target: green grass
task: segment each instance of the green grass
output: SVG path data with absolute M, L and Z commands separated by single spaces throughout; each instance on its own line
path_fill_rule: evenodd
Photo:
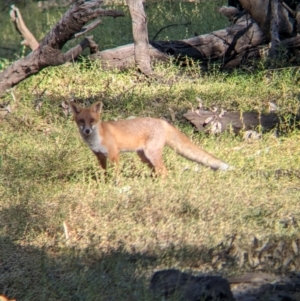
M 198 107 L 196 97 L 200 97 L 207 108 L 213 105 L 230 110 L 267 112 L 269 100 L 278 104 L 280 114 L 285 116 L 299 111 L 299 68 L 283 68 L 271 72 L 258 67 L 256 71 L 238 70 L 229 73 L 222 73 L 212 66 L 209 73 L 202 73 L 195 65 L 182 69 L 171 64 L 154 66 L 157 80 L 146 80 L 131 70 L 124 72 L 104 71 L 96 62 L 90 63 L 83 62 L 46 69 L 21 83 L 0 102 L 10 104 L 12 112 L 0 120 L 0 292 L 18 300 L 162 300 L 152 296 L 148 288 L 150 278 L 154 271 L 171 267 L 186 271 L 225 275 L 234 275 L 255 269 L 246 255 L 254 236 L 259 239 L 259 246 L 270 240 L 270 247 L 266 252 L 272 254 L 278 242 L 285 241 L 282 260 L 274 259 L 274 265 L 261 264 L 256 270 L 283 272 L 299 269 L 300 263 L 292 247 L 292 241 L 299 242 L 299 133 L 294 127 L 284 128 L 277 139 L 272 132 L 264 134 L 262 139 L 251 143 L 229 133 L 214 137 L 197 132 L 182 116 L 189 109 Z M 215 172 L 184 159 L 171 150 L 165 149 L 164 160 L 169 171 L 168 179 L 153 178 L 135 154 L 123 154 L 120 163 L 121 173 L 117 179 L 111 166 L 106 184 L 95 157 L 81 140 L 72 117 L 64 114 L 61 103 L 76 97 L 84 106 L 101 99 L 104 103 L 103 120 L 148 116 L 172 120 L 169 108 L 175 112 L 174 124 L 195 143 L 234 166 L 234 170 L 227 172 Z M 153 36 L 158 29 L 170 23 L 184 23 L 193 10 L 192 26 L 171 28 L 162 32 L 158 39 L 186 38 L 198 29 L 201 34 L 218 28 L 215 21 L 206 22 L 203 13 L 214 10 L 214 6 L 174 3 L 166 0 L 155 10 L 151 3 L 146 8 L 149 19 L 149 36 Z M 131 42 L 130 21 L 124 19 L 104 20 L 112 31 L 112 23 L 116 21 L 123 39 L 110 40 L 112 34 L 103 27 L 99 40 L 107 48 Z M 57 15 L 44 11 L 48 26 L 52 26 L 60 12 L 56 11 Z M 47 30 L 36 18 L 37 36 L 42 37 Z M 5 21 L 2 41 L 8 41 L 10 34 Z M 4 57 L 0 62 L 2 69 L 11 62 Z M 293 261 L 285 268 L 283 262 L 289 255 Z M 166 16 L 160 20 L 159 14 Z
M 148 289 L 149 278 L 155 270 L 173 267 L 181 269 L 227 275 L 238 274 L 251 269 L 250 263 L 239 266 L 238 250 L 248 250 L 249 239 L 255 235 L 260 242 L 285 240 L 287 250 L 291 249 L 291 241 L 298 238 L 298 224 L 300 191 L 297 173 L 300 155 L 297 130 L 286 131 L 278 139 L 271 133 L 264 134 L 262 140 L 246 143 L 241 137 L 228 134 L 217 137 L 209 137 L 194 131 L 192 126 L 180 116 L 187 110 L 198 105 L 195 97 L 201 97 L 206 107 L 215 104 L 227 109 L 246 110 L 257 107 L 261 111 L 267 111 L 267 102 L 271 100 L 278 104 L 283 115 L 299 109 L 298 71 L 291 69 L 275 71 L 269 76 L 262 70 L 252 74 L 240 71 L 229 74 L 201 75 L 197 69 L 182 70 L 172 65 L 155 67 L 155 73 L 167 80 L 146 82 L 137 79 L 134 70 L 123 73 L 102 71 L 95 63 L 87 69 L 83 63 L 49 68 L 22 83 L 2 101 L 11 103 L 12 111 L 0 122 L 0 155 L 1 159 L 0 186 L 0 217 L 1 261 L 0 291 L 19 300 L 154 300 Z M 105 103 L 103 119 L 107 120 L 132 116 L 151 116 L 171 120 L 169 107 L 176 112 L 175 124 L 197 144 L 234 166 L 235 170 L 223 173 L 211 171 L 188 161 L 166 148 L 164 158 L 170 175 L 164 181 L 150 177 L 149 172 L 135 154 L 123 154 L 121 160 L 121 173 L 116 181 L 112 168 L 106 184 L 94 156 L 81 140 L 71 116 L 64 116 L 60 103 L 73 97 L 80 99 L 84 105 L 100 99 Z M 224 263 L 217 253 L 226 247 L 229 236 L 236 236 L 233 248 Z M 275 170 L 291 170 L 293 174 L 277 177 Z M 269 268 L 273 271 L 282 271 L 279 265 Z M 294 269 L 299 264 L 295 261 L 287 269 Z M 36 110 L 37 101 L 43 102 L 40 110 Z

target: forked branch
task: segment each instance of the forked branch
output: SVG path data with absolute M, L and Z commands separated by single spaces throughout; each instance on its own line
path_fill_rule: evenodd
M 78 45 L 72 48 L 66 53 L 61 52 L 61 50 L 68 40 L 72 39 L 76 34 L 80 32 L 87 23 L 102 16 L 110 16 L 115 17 L 124 16 L 123 12 L 112 10 L 104 10 L 99 7 L 103 0 L 93 0 L 89 1 L 79 0 L 65 13 L 61 19 L 52 29 L 41 42 L 37 48 L 27 56 L 15 62 L 1 73 L 0 74 L 0 96 L 4 94 L 6 90 L 16 85 L 23 80 L 49 66 L 54 66 L 62 64 L 76 57 L 82 52 L 85 47 L 90 47 L 92 53 L 98 51 L 98 47 L 92 39 L 92 37 L 87 37 Z M 89 28 L 94 27 L 100 23 L 98 20 L 97 23 L 92 24 Z M 17 17 L 21 17 L 19 13 Z
M 22 44 L 27 46 L 31 48 L 31 50 L 34 50 L 38 48 L 39 44 L 32 33 L 29 30 L 25 24 L 25 23 L 19 10 L 15 5 L 11 6 L 10 14 L 11 18 L 15 25 L 16 29 L 24 39 L 21 43 Z

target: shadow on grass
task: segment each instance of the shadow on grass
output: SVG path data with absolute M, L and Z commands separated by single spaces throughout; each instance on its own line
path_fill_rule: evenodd
M 76 248 L 61 247 L 57 245 L 51 245 L 40 248 L 28 245 L 24 246 L 18 243 L 13 242 L 10 237 L 0 237 L 1 248 L 0 263 L 0 292 L 10 297 L 18 300 L 139 300 L 148 300 L 152 299 L 149 291 L 147 278 L 144 270 L 150 266 L 153 259 L 147 255 L 135 254 L 130 254 L 119 249 L 104 254 L 94 248 L 87 247 L 85 250 L 76 250 Z
M 46 217 L 48 213 L 44 212 L 38 208 L 38 203 L 35 208 L 25 203 L 23 204 L 12 205 L 0 211 L 0 226 L 2 226 L 2 234 L 0 238 L 0 294 L 19 300 L 70 300 L 74 301 L 79 300 L 161 300 L 161 296 L 155 297 L 149 289 L 149 283 L 154 271 L 181 265 L 184 269 L 199 267 L 210 260 L 210 249 L 186 246 L 178 247 L 168 245 L 164 248 L 150 245 L 142 252 L 130 249 L 120 242 L 119 247 L 112 249 L 108 247 L 104 250 L 99 248 L 99 243 L 95 240 L 87 245 L 79 241 L 68 242 L 60 231 L 51 230 Z M 41 232 L 45 242 L 41 242 Z M 45 234 L 49 234 L 49 238 Z
M 119 248 L 100 250 L 97 243 L 83 246 L 71 245 L 62 237 L 45 239 L 44 245 L 38 246 L 34 238 L 22 237 L 24 232 L 15 229 L 26 229 L 28 224 L 40 225 L 36 232 L 48 232 L 44 216 L 36 214 L 25 206 L 17 205 L 1 211 L 0 218 L 4 233 L 0 238 L 0 292 L 19 301 L 24 300 L 108 300 L 161 300 L 160 296 L 156 299 L 149 290 L 149 282 L 154 271 L 174 267 L 186 269 L 195 269 L 202 271 L 208 271 L 207 267 L 210 266 L 210 274 L 216 274 L 241 273 L 232 251 L 233 247 L 219 246 L 213 249 L 201 247 L 183 245 L 179 247 L 169 246 L 162 248 L 151 246 L 143 253 L 133 250 L 127 251 L 121 241 Z M 226 268 L 219 270 L 212 262 L 212 258 L 219 256 L 217 264 L 226 261 Z M 294 264 L 299 266 L 299 258 L 292 260 Z
M 154 270 L 158 267 L 170 267 L 175 262 L 186 256 L 192 258 L 191 252 L 183 256 L 182 250 L 175 250 L 171 247 L 162 251 L 153 249 L 144 253 L 132 251 L 128 252 L 122 244 L 116 249 L 102 251 L 96 243 L 80 247 L 74 244 L 70 246 L 63 236 L 55 238 L 52 232 L 45 240 L 44 246 L 33 237 L 25 237 L 25 232 L 37 234 L 48 231 L 46 219 L 39 210 L 39 215 L 25 205 L 19 204 L 5 209 L 0 212 L 0 217 L 3 234 L 0 238 L 0 294 L 19 300 L 70 300 L 74 301 L 79 300 L 155 300 L 149 289 L 149 282 Z

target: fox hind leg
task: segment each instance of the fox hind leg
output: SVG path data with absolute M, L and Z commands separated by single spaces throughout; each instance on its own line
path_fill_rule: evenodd
M 162 156 L 163 148 L 162 146 L 161 148 L 156 145 L 156 146 L 152 148 L 147 145 L 147 146 L 144 150 L 144 154 L 148 161 L 150 162 L 154 169 L 156 174 L 165 177 L 167 174 L 167 170 L 163 162 Z
M 108 153 L 108 157 L 109 161 L 113 163 L 114 168 L 113 173 L 114 171 L 114 176 L 116 180 L 116 183 L 119 183 L 119 176 L 120 172 L 119 161 L 119 151 L 115 149 L 110 149 Z
M 154 167 L 150 161 L 146 156 L 143 150 L 139 150 L 138 152 L 137 150 L 137 154 L 140 158 L 143 163 L 146 163 L 151 170 L 154 170 Z

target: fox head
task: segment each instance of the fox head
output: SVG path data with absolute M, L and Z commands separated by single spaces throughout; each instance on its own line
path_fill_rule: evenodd
M 97 127 L 98 122 L 99 124 L 100 118 L 100 114 L 102 110 L 103 104 L 101 101 L 98 101 L 91 106 L 87 108 L 83 108 L 81 105 L 76 103 L 72 101 L 69 104 L 74 117 L 75 122 L 76 122 L 80 132 L 83 136 L 90 136 L 94 131 Z

